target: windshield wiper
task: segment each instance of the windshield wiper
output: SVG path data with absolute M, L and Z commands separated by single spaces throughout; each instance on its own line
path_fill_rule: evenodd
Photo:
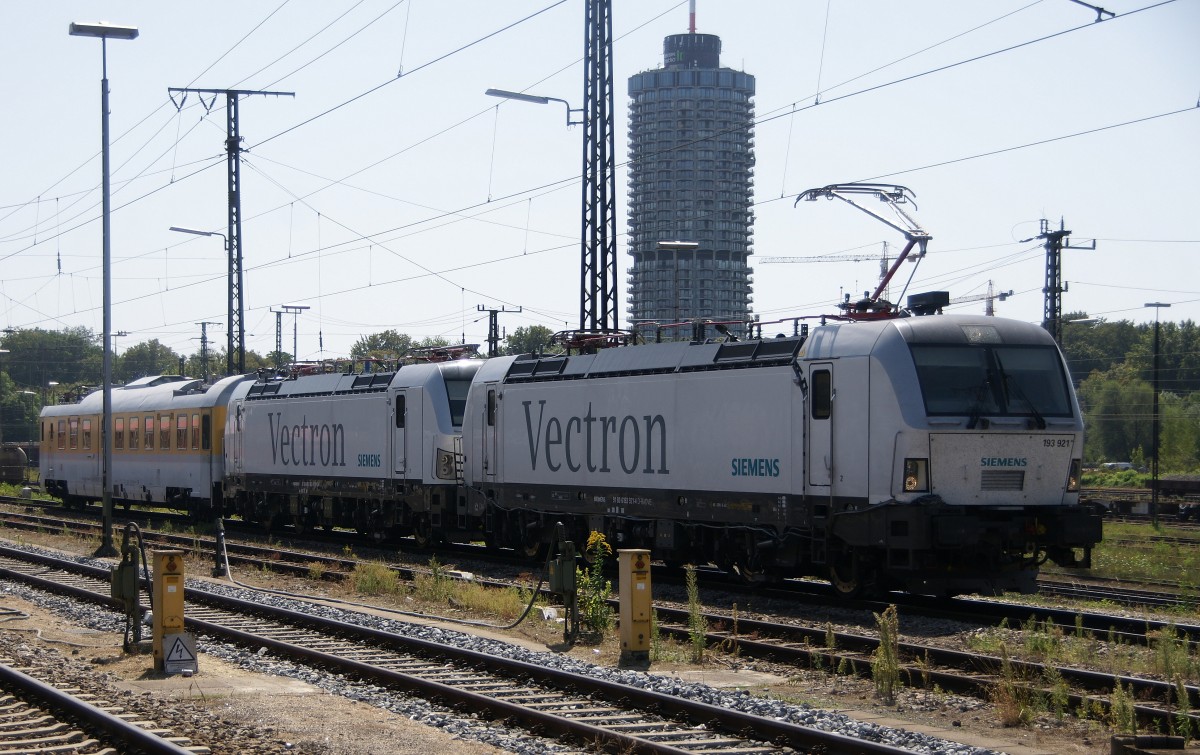
M 999 353 L 993 353 L 995 361 L 1004 389 L 1006 399 L 1011 385 L 1012 391 L 1027 407 L 1038 429 L 1042 430 L 1046 429 L 1046 421 L 1029 398 L 1023 391 L 1017 381 L 1011 378 L 1004 369 Z

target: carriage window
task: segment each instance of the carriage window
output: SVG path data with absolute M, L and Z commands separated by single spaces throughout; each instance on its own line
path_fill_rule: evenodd
M 58 434 L 58 444 L 57 446 L 59 450 L 65 450 L 66 437 L 65 428 L 65 420 L 58 420 L 58 426 L 57 430 Z
M 114 418 L 114 449 L 119 450 L 124 450 L 125 426 L 125 422 L 124 418 Z
M 495 426 L 496 421 L 497 398 L 495 389 L 489 389 L 487 393 L 487 426 Z
M 396 398 L 395 417 L 395 427 L 401 429 L 405 427 L 406 402 L 404 394 L 398 394 Z
M 88 450 L 92 449 L 92 423 L 91 419 L 82 419 L 82 448 Z
M 200 447 L 200 414 L 191 414 L 191 448 L 197 451 Z
M 181 413 L 177 418 L 176 425 L 177 429 L 175 446 L 177 450 L 186 450 L 188 447 L 188 428 L 189 426 L 187 414 Z
M 153 416 L 146 416 L 144 419 L 144 448 L 148 450 L 154 449 L 155 421 Z
M 831 415 L 832 391 L 831 374 L 830 370 L 817 370 L 812 373 L 812 419 L 829 419 Z
M 72 418 L 68 420 L 69 427 L 70 445 L 70 449 L 78 449 L 79 431 L 79 422 L 78 418 Z
M 170 451 L 171 415 L 160 415 L 158 420 L 159 434 L 159 450 Z
M 201 446 L 202 450 L 211 450 L 211 416 L 207 414 L 202 416 L 201 435 Z
M 129 449 L 134 450 L 139 448 L 140 440 L 140 426 L 139 417 L 134 416 L 129 418 Z

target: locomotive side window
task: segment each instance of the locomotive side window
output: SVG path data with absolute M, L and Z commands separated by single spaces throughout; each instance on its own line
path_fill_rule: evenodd
M 401 429 L 405 427 L 405 415 L 406 411 L 405 404 L 405 396 L 402 394 L 398 394 L 396 398 L 395 415 L 395 424 L 396 428 Z
M 135 416 L 129 418 L 129 449 L 134 450 L 138 449 L 140 444 L 140 433 L 141 431 L 139 417 Z
M 1004 416 L 1040 417 L 1045 416 L 1071 416 L 1072 408 L 1067 380 L 1057 352 L 1053 347 L 993 344 L 971 345 L 912 344 L 911 349 L 927 413 L 931 415 Z
M 154 416 L 146 416 L 144 420 L 144 445 L 145 449 L 150 450 L 154 449 Z
M 817 370 L 812 373 L 812 419 L 829 419 L 831 415 L 832 401 L 832 391 L 831 372 L 827 370 Z
M 114 428 L 114 449 L 119 450 L 124 450 L 125 426 L 125 422 L 124 418 L 113 418 Z
M 497 398 L 495 389 L 489 389 L 487 393 L 487 425 L 491 427 L 495 427 L 496 421 Z

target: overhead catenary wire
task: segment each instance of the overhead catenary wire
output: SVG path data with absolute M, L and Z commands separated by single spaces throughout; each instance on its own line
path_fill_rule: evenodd
M 942 163 L 937 163 L 940 164 Z M 919 168 L 918 167 L 918 169 L 919 169 Z

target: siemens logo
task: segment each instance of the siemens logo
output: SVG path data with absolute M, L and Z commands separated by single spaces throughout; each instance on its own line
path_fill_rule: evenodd
M 1008 467 L 1023 468 L 1027 466 L 1027 458 L 1005 457 L 981 457 L 981 467 Z
M 733 458 L 731 462 L 731 476 L 779 477 L 780 462 L 778 458 Z
M 381 467 L 381 454 L 357 454 L 358 467 Z

